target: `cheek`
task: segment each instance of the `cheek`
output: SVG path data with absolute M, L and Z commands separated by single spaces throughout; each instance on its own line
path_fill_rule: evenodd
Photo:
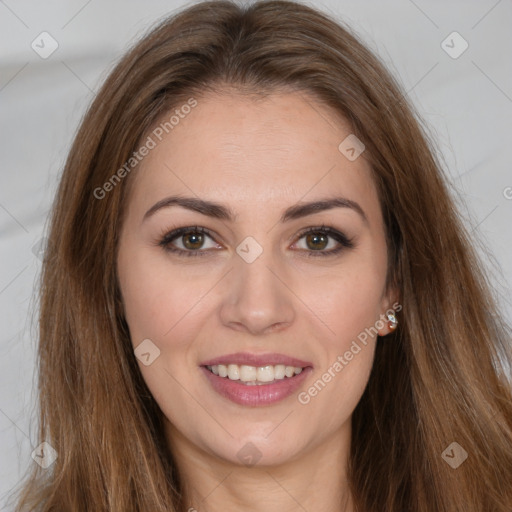
M 307 298 L 307 304 L 311 309 L 324 323 L 331 335 L 327 338 L 334 349 L 342 350 L 368 328 L 374 326 L 382 314 L 381 307 L 385 284 L 385 263 L 374 257 L 367 257 L 363 254 L 348 260 L 346 265 L 322 275 L 317 275 L 314 280 L 308 280 L 308 284 L 303 285 L 301 295 Z
M 324 329 L 325 335 L 316 337 L 316 351 L 320 358 L 320 362 L 312 379 L 297 398 L 302 411 L 317 427 L 329 432 L 333 432 L 348 421 L 361 398 L 368 381 L 372 368 L 376 341 L 375 324 L 379 317 L 379 309 L 381 293 L 381 277 L 376 281 L 373 273 L 361 274 L 354 272 L 330 281 L 322 294 L 312 286 L 308 292 L 311 301 L 311 309 L 315 311 L 329 329 Z
M 376 333 L 381 326 L 377 323 L 383 313 L 380 309 L 385 283 L 385 260 L 373 257 L 368 250 L 367 254 L 359 254 L 357 258 L 347 259 L 347 264 L 335 272 L 331 272 L 316 276 L 315 285 L 310 284 L 302 288 L 301 295 L 309 298 L 307 304 L 327 328 L 322 330 L 325 334 L 316 339 L 317 351 L 321 356 L 320 366 L 316 372 L 315 379 L 299 398 L 299 402 L 315 417 L 324 419 L 327 425 L 334 428 L 350 416 L 363 394 L 371 372 L 376 342 Z
M 180 424 L 180 414 L 186 410 L 194 414 L 201 414 L 194 410 L 195 404 L 189 395 L 200 396 L 200 390 L 195 388 L 196 381 L 191 373 L 194 369 L 190 362 L 194 357 L 193 350 L 197 332 L 201 328 L 206 302 L 198 300 L 208 291 L 207 285 L 198 282 L 193 287 L 187 286 L 190 282 L 182 272 L 170 272 L 164 258 L 156 257 L 154 252 L 127 248 L 118 259 L 119 277 L 126 318 L 133 347 L 137 347 L 143 340 L 149 339 L 158 349 L 158 355 L 148 366 L 138 361 L 141 373 L 151 393 L 167 417 Z
M 179 341 L 180 337 L 176 337 L 175 332 L 187 325 L 194 326 L 193 320 L 200 312 L 203 306 L 199 300 L 208 290 L 207 282 L 195 279 L 191 280 L 187 279 L 186 272 L 169 272 L 169 265 L 161 255 L 156 256 L 151 251 L 133 250 L 129 259 L 120 254 L 119 262 L 119 275 L 126 318 L 130 331 L 133 345 L 137 345 L 143 339 L 148 338 L 153 339 L 159 345 L 170 338 Z M 125 255 L 131 252 L 125 251 Z

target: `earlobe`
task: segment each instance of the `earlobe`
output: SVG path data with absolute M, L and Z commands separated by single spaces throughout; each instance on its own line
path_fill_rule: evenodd
M 378 331 L 379 336 L 383 337 L 395 331 L 398 325 L 398 320 L 393 310 L 388 310 L 384 316 L 387 320 L 384 327 Z
M 384 322 L 384 326 L 378 332 L 379 336 L 383 337 L 388 335 L 392 333 L 396 330 L 398 326 L 398 322 L 397 313 L 401 311 L 403 307 L 402 306 L 398 299 L 399 295 L 397 290 L 394 287 L 387 295 L 387 299 L 382 306 L 387 308 L 381 316 L 382 321 L 381 326 Z
M 388 323 L 390 331 L 392 332 L 396 329 L 398 325 L 398 321 L 394 312 L 388 312 L 387 315 Z

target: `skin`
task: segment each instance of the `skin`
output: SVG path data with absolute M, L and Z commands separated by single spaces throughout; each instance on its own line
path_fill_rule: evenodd
M 186 507 L 201 511 L 245 510 L 267 512 L 306 510 L 353 511 L 346 483 L 346 469 L 351 437 L 351 416 L 362 395 L 372 367 L 376 338 L 370 336 L 366 345 L 308 404 L 300 404 L 296 393 L 276 404 L 254 407 L 235 404 L 215 392 L 198 366 L 207 359 L 235 352 L 281 353 L 312 362 L 313 371 L 299 391 L 305 391 L 345 353 L 363 330 L 375 324 L 397 299 L 395 294 L 385 289 L 387 258 L 384 225 L 374 183 L 364 154 L 351 163 L 337 148 L 351 132 L 349 125 L 312 98 L 298 92 L 277 92 L 261 99 L 230 91 L 224 94 L 210 93 L 198 99 L 198 106 L 151 151 L 133 175 L 118 253 L 118 275 L 133 346 L 149 338 L 161 353 L 148 367 L 138 361 L 144 379 L 165 416 L 167 437 L 185 487 Z M 167 252 L 158 244 L 166 232 L 184 226 L 202 226 L 213 232 L 201 245 L 192 240 L 206 255 L 188 258 Z M 144 214 L 158 201 L 171 195 L 192 196 L 224 204 L 237 214 L 233 221 L 220 220 L 177 206 L 160 209 L 143 221 Z M 354 209 L 338 207 L 281 224 L 280 216 L 288 206 L 339 195 L 357 202 L 365 212 L 367 222 Z M 331 256 L 306 257 L 307 253 L 327 252 L 340 244 L 330 237 L 318 245 L 301 235 L 302 229 L 326 224 L 353 239 L 354 246 Z M 253 237 L 264 251 L 253 263 L 246 263 L 235 250 L 247 236 Z M 262 456 L 255 466 L 244 466 L 236 453 L 251 441 Z M 184 250 L 190 246 L 190 237 L 180 236 L 171 245 Z M 378 331 L 382 337 L 390 332 L 387 321 Z

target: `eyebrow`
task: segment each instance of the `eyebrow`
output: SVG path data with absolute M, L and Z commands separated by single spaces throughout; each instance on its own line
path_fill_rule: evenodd
M 233 221 L 237 217 L 231 209 L 221 204 L 193 197 L 171 196 L 163 199 L 154 204 L 144 215 L 143 222 L 161 209 L 173 206 L 179 206 L 213 218 L 228 221 Z M 341 197 L 335 197 L 304 203 L 299 203 L 288 208 L 284 211 L 279 222 L 285 222 L 301 218 L 316 213 L 336 208 L 348 208 L 358 213 L 366 224 L 368 224 L 368 219 L 364 211 L 358 203 L 352 200 Z

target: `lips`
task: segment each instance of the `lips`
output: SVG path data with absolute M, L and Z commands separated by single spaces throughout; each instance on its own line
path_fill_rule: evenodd
M 201 369 L 208 383 L 216 393 L 239 405 L 255 407 L 260 406 L 267 406 L 283 400 L 298 391 L 313 370 L 313 363 L 282 354 L 275 354 L 234 353 L 205 361 L 201 365 Z M 293 367 L 301 371 L 292 376 L 266 383 L 257 382 L 261 385 L 249 385 L 238 380 L 233 380 L 213 374 L 210 368 L 219 365 L 242 365 L 254 367 L 259 369 L 264 367 L 282 365 L 286 367 Z

